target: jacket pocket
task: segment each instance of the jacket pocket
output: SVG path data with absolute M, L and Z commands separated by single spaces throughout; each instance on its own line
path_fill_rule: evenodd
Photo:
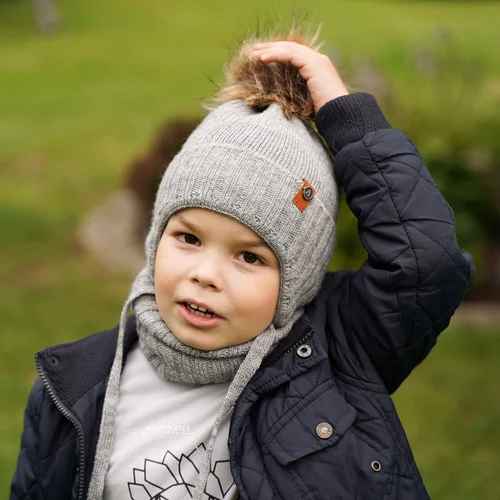
M 336 387 L 332 380 L 327 380 L 303 398 L 282 416 L 270 429 L 263 440 L 263 446 L 268 449 L 271 455 L 282 465 L 287 465 L 309 454 L 334 445 L 340 439 L 355 420 L 357 413 L 353 406 L 348 404 L 338 392 Z

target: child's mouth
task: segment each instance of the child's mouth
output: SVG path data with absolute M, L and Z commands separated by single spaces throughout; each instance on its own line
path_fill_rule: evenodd
M 209 318 L 213 318 L 218 317 L 216 314 L 209 310 L 196 305 L 186 302 L 184 304 L 189 311 L 201 317 Z
M 181 315 L 186 322 L 195 327 L 202 328 L 210 328 L 215 327 L 221 323 L 225 319 L 208 310 L 202 311 L 198 310 L 200 306 L 185 302 L 179 302 Z

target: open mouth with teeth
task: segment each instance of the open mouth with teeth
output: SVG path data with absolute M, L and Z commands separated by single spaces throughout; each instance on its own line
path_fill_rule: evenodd
M 184 304 L 188 310 L 192 313 L 201 317 L 208 318 L 213 318 L 218 317 L 216 314 L 209 310 L 205 308 L 192 303 L 184 302 Z

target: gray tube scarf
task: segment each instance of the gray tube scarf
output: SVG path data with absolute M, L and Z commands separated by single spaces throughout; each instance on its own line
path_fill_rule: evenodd
M 104 491 L 105 479 L 114 445 L 115 418 L 119 395 L 120 380 L 123 363 L 123 342 L 128 310 L 131 305 L 135 313 L 140 346 L 146 357 L 159 375 L 167 381 L 202 384 L 220 383 L 231 381 L 227 394 L 216 419 L 208 445 L 206 458 L 198 477 L 193 499 L 202 500 L 211 465 L 211 458 L 216 438 L 223 422 L 230 414 L 239 396 L 249 381 L 259 368 L 264 358 L 289 332 L 297 319 L 301 316 L 303 309 L 297 310 L 287 324 L 277 329 L 272 324 L 254 339 L 245 343 L 213 351 L 202 351 L 188 346 L 179 341 L 171 331 L 161 317 L 155 298 L 154 280 L 146 266 L 136 278 L 121 314 L 116 353 L 110 374 L 103 407 L 99 436 L 87 500 L 102 500 Z

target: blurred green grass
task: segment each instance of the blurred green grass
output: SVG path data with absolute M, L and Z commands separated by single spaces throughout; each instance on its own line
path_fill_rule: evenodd
M 0 290 L 0 396 L 4 404 L 0 420 L 0 491 L 7 491 L 17 456 L 24 404 L 35 375 L 33 353 L 47 345 L 69 341 L 115 324 L 130 282 L 129 276 L 104 270 L 75 246 L 74 233 L 84 215 L 120 184 L 125 164 L 145 148 L 156 128 L 168 115 L 200 113 L 199 103 L 213 92 L 212 80 L 220 79 L 222 65 L 244 33 L 269 14 L 288 16 L 292 9 L 310 12 L 312 22 L 323 22 L 323 37 L 328 43 L 326 48 L 347 58 L 373 58 L 411 98 L 420 91 L 411 84 L 409 50 L 431 44 L 437 28 L 451 31 L 464 52 L 483 60 L 492 79 L 500 77 L 500 39 L 497 35 L 500 4 L 489 2 L 332 1 L 327 3 L 317 0 L 232 2 L 225 0 L 176 2 L 115 0 L 60 1 L 64 29 L 54 37 L 36 34 L 30 3 L 17 0 L 0 2 L 0 276 L 2 286 Z M 433 500 L 500 499 L 496 477 L 500 464 L 500 411 L 498 367 L 500 362 L 500 336 L 496 328 L 471 330 L 455 327 L 446 332 L 431 355 L 396 395 L 397 405 Z

